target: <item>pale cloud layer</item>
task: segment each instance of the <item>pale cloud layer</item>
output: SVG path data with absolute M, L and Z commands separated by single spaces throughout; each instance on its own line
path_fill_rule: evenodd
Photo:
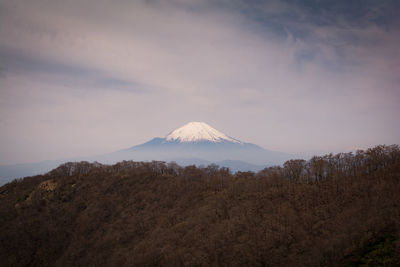
M 325 8 L 312 5 L 296 5 L 289 1 L 107 1 L 90 0 L 78 1 L 0 1 L 0 164 L 24 162 L 105 153 L 144 142 L 153 137 L 163 135 L 189 121 L 204 121 L 221 131 L 238 139 L 258 144 L 266 148 L 285 152 L 320 151 L 345 151 L 382 144 L 400 143 L 400 126 L 398 116 L 400 112 L 400 56 L 398 49 L 400 38 L 399 21 L 392 11 L 400 6 L 389 1 L 378 5 L 367 0 L 361 9 L 339 1 Z

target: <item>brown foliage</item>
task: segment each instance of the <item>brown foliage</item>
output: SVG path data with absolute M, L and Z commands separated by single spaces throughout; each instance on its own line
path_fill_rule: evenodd
M 226 169 L 214 165 L 204 168 L 190 166 L 183 168 L 174 163 L 154 162 L 147 163 L 126 161 L 110 166 L 85 162 L 64 164 L 46 175 L 17 180 L 0 188 L 0 257 L 2 265 L 11 266 L 35 265 L 46 266 L 67 266 L 176 265 L 225 265 L 240 266 L 287 265 L 296 266 L 341 265 L 345 256 L 350 255 L 384 232 L 394 233 L 398 239 L 400 215 L 400 151 L 398 146 L 381 146 L 352 154 L 352 153 L 315 157 L 309 161 L 295 160 L 286 162 L 283 167 L 266 168 L 258 173 L 246 172 L 231 173 Z

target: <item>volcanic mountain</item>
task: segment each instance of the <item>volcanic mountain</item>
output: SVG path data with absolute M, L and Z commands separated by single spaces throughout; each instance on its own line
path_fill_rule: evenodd
M 85 157 L 46 161 L 26 164 L 6 165 L 0 166 L 0 185 L 15 178 L 45 173 L 65 162 L 80 161 L 97 161 L 101 163 L 110 164 L 125 160 L 142 161 L 150 161 L 154 160 L 171 162 L 169 161 L 174 161 L 183 166 L 190 165 L 208 165 L 212 163 L 216 163 L 220 166 L 227 167 L 234 171 L 258 171 L 266 167 L 273 165 L 279 165 L 295 156 L 289 154 L 267 150 L 257 145 L 240 141 L 225 134 L 217 130 L 203 122 L 190 122 L 185 125 L 171 132 L 162 138 L 156 137 L 145 143 L 108 154 L 89 157 Z
M 215 129 L 206 123 L 202 122 L 190 122 L 171 132 L 162 138 L 156 137 L 145 143 L 113 153 L 109 156 L 120 158 L 138 160 L 162 160 L 169 161 L 173 160 L 179 162 L 184 161 L 186 164 L 192 160 L 194 164 L 203 161 L 209 162 L 232 161 L 243 161 L 252 164 L 267 166 L 278 164 L 282 164 L 285 160 L 291 158 L 291 155 L 284 153 L 266 150 L 261 147 L 251 143 L 246 143 L 231 137 Z

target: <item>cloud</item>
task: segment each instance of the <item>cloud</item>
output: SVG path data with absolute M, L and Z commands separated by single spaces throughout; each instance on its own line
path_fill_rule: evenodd
M 0 122 L 7 129 L 0 134 L 0 162 L 15 162 L 107 152 L 139 143 L 193 120 L 205 121 L 235 137 L 256 143 L 268 148 L 290 152 L 308 150 L 344 150 L 384 143 L 399 142 L 400 130 L 396 117 L 400 113 L 399 72 L 400 57 L 397 52 L 400 34 L 396 17 L 392 13 L 394 2 L 385 4 L 369 2 L 361 7 L 335 0 L 320 6 L 309 0 L 302 5 L 292 1 L 114 1 L 44 1 L 0 1 L 0 38 L 0 100 Z M 26 146 L 33 147 L 28 154 L 23 152 Z

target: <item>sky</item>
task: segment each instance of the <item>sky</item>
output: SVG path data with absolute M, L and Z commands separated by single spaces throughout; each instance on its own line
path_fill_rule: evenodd
M 163 136 L 190 121 L 203 121 L 222 132 L 239 140 L 254 143 L 271 150 L 293 153 L 343 152 L 366 148 L 381 144 L 400 144 L 400 1 L 344 0 L 265 1 L 247 0 L 157 0 L 139 1 L 118 0 L 114 1 L 98 0 L 0 0 L 0 164 L 9 164 L 94 155 L 111 152 L 145 142 L 154 137 Z

